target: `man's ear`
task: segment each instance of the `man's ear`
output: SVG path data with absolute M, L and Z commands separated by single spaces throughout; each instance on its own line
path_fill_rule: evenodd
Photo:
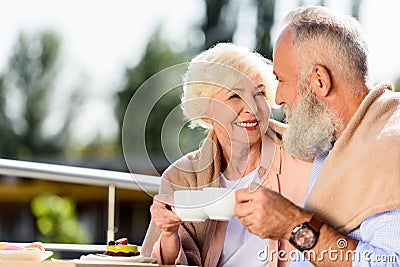
M 311 78 L 311 85 L 314 93 L 318 96 L 322 97 L 326 97 L 330 93 L 332 84 L 331 80 L 331 76 L 328 70 L 325 66 L 318 64 L 316 65 L 315 65 L 312 71 Z

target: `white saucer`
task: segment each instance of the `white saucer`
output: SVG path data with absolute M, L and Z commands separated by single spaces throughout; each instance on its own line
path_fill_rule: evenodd
M 43 251 L 29 250 L 25 251 L 21 250 L 0 250 L 0 259 L 5 260 L 13 260 L 28 261 L 32 261 L 39 262 L 44 260 L 53 255 L 53 251 Z
M 99 261 L 104 261 L 125 262 L 131 262 L 146 263 L 150 263 L 155 261 L 158 259 L 153 258 L 145 257 L 141 255 L 135 256 L 123 257 L 125 256 L 111 256 L 99 254 L 90 254 L 86 255 L 82 255 L 79 260 L 74 260 L 74 262 L 78 262 Z

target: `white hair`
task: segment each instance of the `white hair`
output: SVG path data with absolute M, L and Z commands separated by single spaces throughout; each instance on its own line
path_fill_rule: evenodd
M 352 85 L 354 81 L 362 79 L 366 85 L 369 81 L 368 58 L 368 50 L 367 45 L 362 35 L 362 31 L 359 22 L 350 16 L 339 14 L 328 8 L 319 6 L 310 6 L 308 7 L 301 7 L 289 13 L 285 19 L 286 27 L 293 29 L 293 46 L 297 55 L 298 65 L 303 67 L 299 71 L 301 75 L 310 74 L 313 68 L 316 64 L 320 64 L 324 66 L 330 71 L 334 71 L 338 78 Z
M 209 107 L 210 98 L 224 88 L 232 88 L 235 84 L 244 79 L 249 79 L 259 75 L 266 88 L 267 100 L 270 105 L 274 105 L 274 99 L 276 87 L 275 78 L 272 71 L 272 65 L 270 61 L 257 53 L 251 52 L 247 49 L 230 43 L 220 43 L 201 53 L 192 59 L 189 64 L 188 69 L 184 77 L 183 94 L 181 99 L 184 116 L 190 121 L 190 127 L 200 126 L 207 129 L 212 127 L 199 118 L 205 115 Z

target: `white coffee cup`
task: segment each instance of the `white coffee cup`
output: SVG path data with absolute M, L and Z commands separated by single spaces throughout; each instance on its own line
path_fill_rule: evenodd
M 173 209 L 177 215 L 181 218 L 182 221 L 199 222 L 205 221 L 207 219 L 207 215 L 205 213 L 204 208 L 205 200 L 203 196 L 203 191 L 197 190 L 179 190 L 174 192 L 174 207 Z
M 235 190 L 230 188 L 205 187 L 207 188 L 203 188 L 204 196 L 205 200 L 207 201 L 204 207 L 205 213 L 210 219 L 215 220 L 227 221 L 235 216 L 234 209 L 236 203 L 235 198 Z

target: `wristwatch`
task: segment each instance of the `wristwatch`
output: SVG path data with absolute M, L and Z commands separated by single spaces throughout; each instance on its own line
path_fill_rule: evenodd
M 324 222 L 319 219 L 316 215 L 312 215 L 312 216 L 309 222 L 305 222 L 299 226 L 295 227 L 291 234 L 291 236 L 289 240 L 291 244 L 295 246 L 298 250 L 303 251 L 308 250 L 314 247 L 318 239 L 319 232 L 324 223 Z

